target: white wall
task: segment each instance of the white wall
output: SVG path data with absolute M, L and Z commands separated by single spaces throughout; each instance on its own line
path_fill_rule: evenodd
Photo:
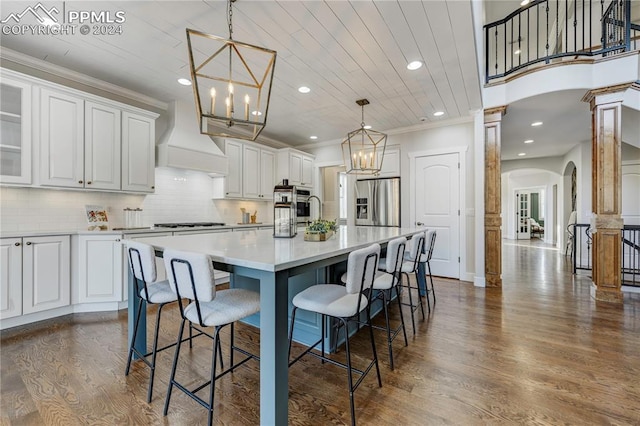
M 475 194 L 474 187 L 475 177 L 474 144 L 474 124 L 470 118 L 468 122 L 457 122 L 451 125 L 400 133 L 390 133 L 386 144 L 400 149 L 401 167 L 401 226 L 411 226 L 410 219 L 410 187 L 409 183 L 410 171 L 409 153 L 428 152 L 434 150 L 449 150 L 456 151 L 461 147 L 466 149 L 465 156 L 466 169 L 465 173 L 466 180 L 460 182 L 461 188 L 461 194 L 465 194 L 461 209 L 463 213 L 460 219 L 464 221 L 466 244 L 460 247 L 461 255 L 461 264 L 465 265 L 461 273 L 462 280 L 472 281 L 475 273 Z M 342 155 L 340 143 L 313 148 L 304 149 L 316 156 L 316 165 L 342 164 Z M 478 196 L 483 197 L 482 192 Z
M 4 232 L 48 230 L 72 231 L 86 229 L 85 205 L 92 204 L 101 205 L 107 207 L 110 227 L 124 227 L 124 208 L 143 208 L 142 218 L 144 226 L 166 222 L 198 222 L 209 221 L 235 224 L 241 221 L 240 206 L 252 212 L 258 210 L 257 222 L 273 223 L 273 206 L 272 202 L 212 200 L 213 183 L 211 178 L 204 173 L 168 168 L 156 168 L 156 193 L 148 195 L 138 195 L 115 193 L 34 188 L 0 187 L 0 229 Z

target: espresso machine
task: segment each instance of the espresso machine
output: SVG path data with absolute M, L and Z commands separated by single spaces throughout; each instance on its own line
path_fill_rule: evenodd
M 274 188 L 274 231 L 273 236 L 276 238 L 291 238 L 295 237 L 297 233 L 296 200 L 296 187 L 288 184 L 288 180 L 284 179 L 282 185 L 276 185 Z

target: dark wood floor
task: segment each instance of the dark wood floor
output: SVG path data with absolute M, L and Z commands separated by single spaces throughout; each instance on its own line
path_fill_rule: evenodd
M 396 371 L 390 371 L 382 333 L 375 334 L 382 363 L 383 388 L 378 388 L 373 373 L 356 392 L 357 421 L 360 425 L 491 424 L 640 424 L 640 294 L 626 294 L 624 307 L 594 302 L 590 297 L 590 278 L 568 274 L 568 261 L 560 253 L 538 242 L 504 245 L 504 289 L 475 289 L 472 284 L 449 280 L 436 280 L 437 305 L 427 321 L 418 323 L 417 334 L 405 348 L 399 339 L 395 342 Z M 173 350 L 159 354 L 153 403 L 146 404 L 148 369 L 138 361 L 127 378 L 124 374 L 126 358 L 126 312 L 115 313 L 79 314 L 3 332 L 1 341 L 0 424 L 35 425 L 197 424 L 206 422 L 206 410 L 174 389 L 169 415 L 163 419 L 162 411 Z M 345 371 L 307 357 L 290 369 L 290 424 L 308 425 L 346 424 L 350 417 Z M 248 425 L 259 424 L 259 369 L 254 361 L 219 382 L 215 416 L 216 424 Z M 178 375 L 194 382 L 206 376 L 210 363 L 209 341 L 201 339 L 191 352 L 185 349 Z M 239 341 L 257 352 L 258 333 L 246 326 L 238 326 Z M 163 340 L 169 342 L 176 335 L 178 316 L 174 308 L 164 321 Z M 366 332 L 355 337 L 354 353 L 370 356 Z

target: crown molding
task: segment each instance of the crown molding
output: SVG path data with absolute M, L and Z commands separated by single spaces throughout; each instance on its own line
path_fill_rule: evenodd
M 425 123 L 422 123 L 410 126 L 386 130 L 382 131 L 388 135 L 397 135 L 401 134 L 433 129 L 442 127 L 446 127 L 454 125 L 470 123 L 474 122 L 474 117 L 460 117 L 458 118 L 450 119 L 445 121 L 441 121 Z M 331 140 L 316 143 L 301 145 L 294 147 L 297 149 L 312 149 L 342 144 L 343 138 Z
M 68 80 L 103 91 L 107 92 L 132 101 L 136 103 L 142 103 L 156 109 L 166 111 L 169 105 L 165 102 L 156 99 L 139 93 L 89 76 L 27 55 L 1 46 L 0 51 L 0 60 L 7 61 L 61 78 Z

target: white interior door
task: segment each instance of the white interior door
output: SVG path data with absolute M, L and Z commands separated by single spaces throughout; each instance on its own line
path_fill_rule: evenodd
M 415 192 L 415 211 L 416 225 L 437 230 L 437 235 L 431 265 L 433 275 L 455 278 L 460 277 L 460 187 L 459 153 L 416 157 L 415 162 L 416 173 Z
M 516 191 L 516 239 L 530 239 L 530 194 L 527 192 Z

